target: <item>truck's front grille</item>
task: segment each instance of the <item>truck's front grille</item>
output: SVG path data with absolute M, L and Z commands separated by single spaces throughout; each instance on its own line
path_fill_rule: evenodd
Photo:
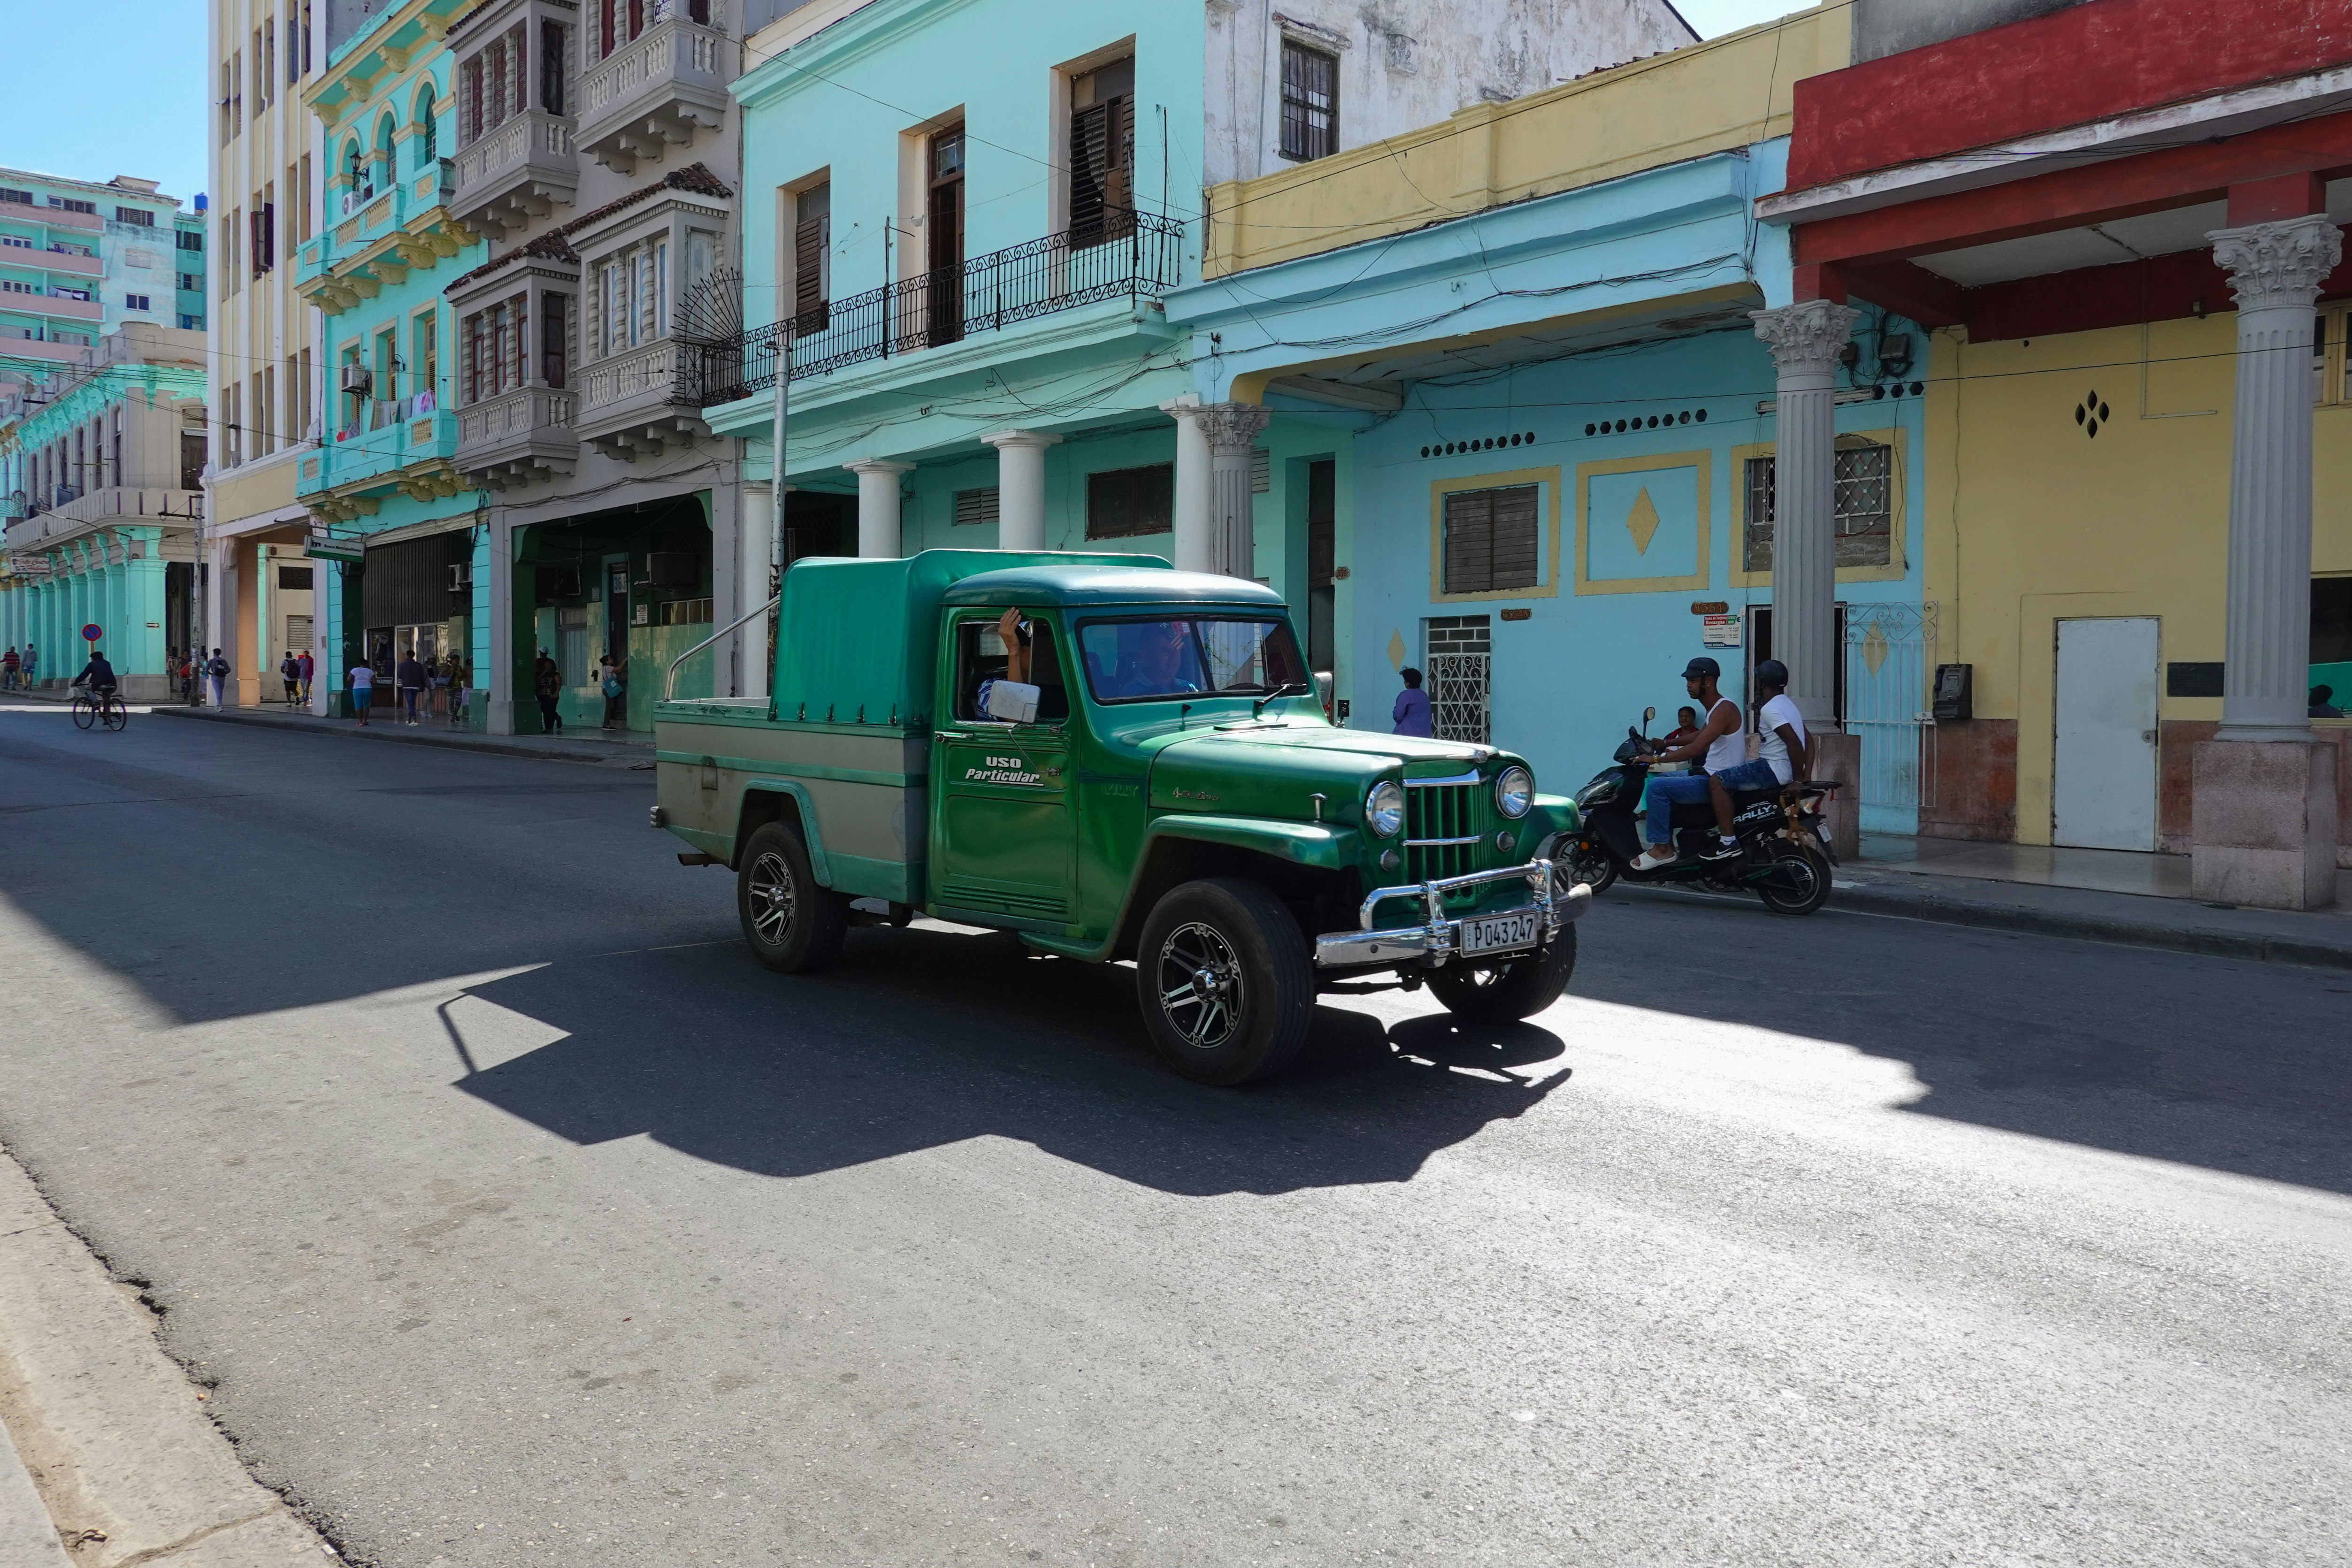
M 1405 868 L 1408 879 L 1416 882 L 1462 874 L 1487 868 L 1484 841 L 1487 816 L 1486 787 L 1478 781 L 1456 779 L 1420 781 L 1406 779 Z

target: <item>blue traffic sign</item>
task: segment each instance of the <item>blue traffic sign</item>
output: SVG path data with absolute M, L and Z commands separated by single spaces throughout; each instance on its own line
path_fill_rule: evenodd
M 102 628 L 98 623 L 88 623 L 81 630 L 81 634 L 86 640 L 93 643 L 101 639 L 103 635 Z

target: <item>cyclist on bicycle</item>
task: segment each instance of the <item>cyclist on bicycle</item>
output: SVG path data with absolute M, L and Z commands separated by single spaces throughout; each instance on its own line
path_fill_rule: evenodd
M 71 684 L 75 686 L 87 686 L 91 695 L 101 699 L 110 697 L 116 693 L 119 684 L 116 674 L 102 652 L 93 647 L 88 664 Z

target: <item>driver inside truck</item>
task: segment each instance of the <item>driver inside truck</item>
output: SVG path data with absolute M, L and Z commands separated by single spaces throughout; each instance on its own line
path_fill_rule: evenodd
M 1116 638 L 1115 664 L 1108 672 L 1102 668 L 1100 640 L 1087 628 L 1086 655 L 1099 697 L 1113 699 L 1197 694 L 1203 688 L 1188 672 L 1199 669 L 1189 622 L 1172 620 L 1124 622 L 1108 628 Z

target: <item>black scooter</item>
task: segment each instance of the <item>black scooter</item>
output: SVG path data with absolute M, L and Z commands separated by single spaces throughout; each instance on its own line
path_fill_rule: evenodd
M 1713 860 L 1703 858 L 1717 843 L 1716 821 L 1708 801 L 1675 804 L 1672 821 L 1679 857 L 1655 870 L 1638 870 L 1633 863 L 1645 848 L 1637 818 L 1656 744 L 1644 734 L 1657 710 L 1645 708 L 1643 731 L 1630 727 L 1614 755 L 1614 766 L 1601 772 L 1576 794 L 1580 824 L 1553 852 L 1571 879 L 1601 893 L 1621 878 L 1636 885 L 1684 884 L 1723 894 L 1753 891 L 1773 913 L 1808 915 L 1822 907 L 1831 889 L 1832 863 L 1819 805 L 1838 785 L 1812 782 L 1733 794 L 1733 830 L 1739 841 L 1738 854 Z

